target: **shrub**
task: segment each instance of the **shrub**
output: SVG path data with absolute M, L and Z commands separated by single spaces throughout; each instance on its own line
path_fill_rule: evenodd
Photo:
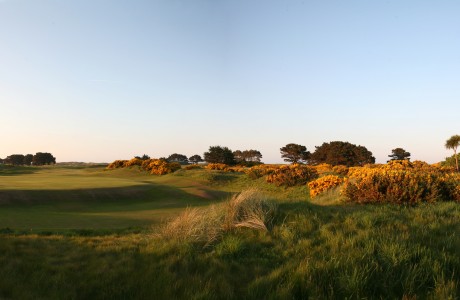
M 320 176 L 322 174 L 331 172 L 333 167 L 332 166 L 332 165 L 326 163 L 323 163 L 319 164 L 314 166 L 314 167 Z
M 348 174 L 349 168 L 347 166 L 341 165 L 336 165 L 338 166 L 334 166 L 332 169 L 333 172 L 343 176 L 346 176 Z
M 180 163 L 176 162 L 172 162 L 167 164 L 169 169 L 171 169 L 172 172 L 174 172 L 181 169 L 182 167 Z
M 310 196 L 313 198 L 320 194 L 337 186 L 343 183 L 344 179 L 338 176 L 332 175 L 326 175 L 328 176 L 321 177 L 308 183 L 308 186 L 310 190 Z
M 111 169 L 120 168 L 124 167 L 124 164 L 128 161 L 126 160 L 115 160 L 114 162 L 110 163 L 107 167 L 107 169 Z
M 154 163 L 155 159 L 146 159 L 145 161 L 144 159 L 141 165 L 142 169 L 147 170 L 145 171 L 149 171 L 149 166 L 153 161 Z
M 229 166 L 225 164 L 219 163 L 210 163 L 204 168 L 211 170 L 216 170 L 227 171 L 229 170 Z
M 250 178 L 255 179 L 262 177 L 266 175 L 273 174 L 277 168 L 277 167 L 270 165 L 257 165 L 245 170 L 245 172 Z
M 432 202 L 442 200 L 458 200 L 458 187 L 460 183 L 460 175 L 453 173 L 448 173 L 436 167 L 420 162 L 411 163 L 407 161 L 392 161 L 387 164 L 379 166 L 375 168 L 350 168 L 348 175 L 348 179 L 345 183 L 342 193 L 351 201 L 360 203 L 385 202 L 400 204 L 416 204 L 422 202 Z
M 314 179 L 318 177 L 318 172 L 312 167 L 304 165 L 297 164 L 293 164 L 288 166 L 282 166 L 276 169 L 275 169 L 273 173 L 267 176 L 267 182 L 272 183 L 278 186 L 285 186 L 289 187 L 293 186 L 306 184 L 309 181 Z
M 129 167 L 137 165 L 137 166 L 141 166 L 144 161 L 145 160 L 142 160 L 138 158 L 132 158 L 131 160 L 127 161 L 126 160 L 123 166 L 124 167 Z
M 142 164 L 143 169 L 155 175 L 163 175 L 168 174 L 180 169 L 181 165 L 178 163 L 169 163 L 164 160 L 158 159 L 148 159 L 150 160 L 145 160 Z
M 247 168 L 246 167 L 237 165 L 238 166 L 233 166 L 228 168 L 228 171 L 232 172 L 236 172 L 243 173 L 245 172 Z
M 196 164 L 191 164 L 193 165 L 189 165 L 185 166 L 185 170 L 201 169 L 203 168 L 201 166 Z

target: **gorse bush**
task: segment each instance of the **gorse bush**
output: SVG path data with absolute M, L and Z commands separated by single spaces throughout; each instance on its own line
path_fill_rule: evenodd
M 332 166 L 332 165 L 326 163 L 323 163 L 313 166 L 320 176 L 321 174 L 332 172 L 333 167 Z
M 232 172 L 245 173 L 245 172 L 248 168 L 244 166 L 240 165 L 235 165 L 237 166 L 232 166 L 228 168 L 228 171 Z
M 134 158 L 130 160 L 116 160 L 108 165 L 107 169 L 123 168 L 127 167 L 138 166 L 144 170 L 156 175 L 163 175 L 171 173 L 181 169 L 181 165 L 175 162 L 169 163 L 167 161 L 159 159 L 147 159 L 143 160 L 138 158 Z
M 272 183 L 278 186 L 283 186 L 290 187 L 295 186 L 302 185 L 318 177 L 318 173 L 315 167 L 313 167 L 301 164 L 293 164 L 289 165 L 261 165 L 255 166 L 243 171 L 252 179 L 257 179 L 265 176 L 268 183 Z
M 332 172 L 336 173 L 340 175 L 345 176 L 348 174 L 349 168 L 347 166 L 341 165 L 337 165 L 332 168 Z
M 274 173 L 277 168 L 277 167 L 270 165 L 257 165 L 245 170 L 245 172 L 250 178 L 255 179 L 260 178 L 267 175 L 272 174 Z
M 142 160 L 138 158 L 133 158 L 130 160 L 125 162 L 123 166 L 123 167 L 140 166 L 141 166 L 144 161 L 145 160 Z
M 204 167 L 207 169 L 212 170 L 229 171 L 229 166 L 225 164 L 221 163 L 210 163 Z
M 247 168 L 243 166 L 235 165 L 237 166 L 230 166 L 226 164 L 218 163 L 210 163 L 204 167 L 209 170 L 217 170 L 227 172 L 239 172 L 244 173 Z
M 338 186 L 344 182 L 344 179 L 338 176 L 334 175 L 328 175 L 319 178 L 308 183 L 308 186 L 310 190 L 310 196 L 313 198 L 322 193 L 333 188 Z
M 193 165 L 187 165 L 183 168 L 185 168 L 185 170 L 189 170 L 202 169 L 202 166 L 195 164 L 191 164 Z
M 365 167 L 350 168 L 347 179 L 342 190 L 343 195 L 350 201 L 361 203 L 373 203 L 386 202 L 398 204 L 416 204 L 422 202 L 429 202 L 453 200 L 459 200 L 459 195 L 460 175 L 455 173 L 448 173 L 446 170 L 435 167 L 422 162 L 416 162 L 412 163 L 406 160 L 392 161 L 387 164 L 371 168 Z
M 299 185 L 303 185 L 312 180 L 318 178 L 318 172 L 312 167 L 304 165 L 296 164 L 290 165 L 285 165 L 278 167 L 280 168 L 275 169 L 273 173 L 268 175 L 266 180 L 270 183 L 273 183 L 278 186 L 283 186 L 290 187 Z
M 113 169 L 120 168 L 124 167 L 124 166 L 127 161 L 128 160 L 115 160 L 114 162 L 110 163 L 107 167 L 107 169 Z
M 181 165 L 179 163 L 175 162 L 169 163 L 163 160 L 157 159 L 151 159 L 149 163 L 144 169 L 150 172 L 150 174 L 159 175 L 163 175 L 171 173 L 181 169 Z

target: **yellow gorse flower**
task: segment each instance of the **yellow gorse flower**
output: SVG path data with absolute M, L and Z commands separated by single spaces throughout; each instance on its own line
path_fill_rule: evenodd
M 322 193 L 333 188 L 338 186 L 344 182 L 344 179 L 338 176 L 334 175 L 328 175 L 319 178 L 308 183 L 308 186 L 310 190 L 310 196 L 313 198 Z

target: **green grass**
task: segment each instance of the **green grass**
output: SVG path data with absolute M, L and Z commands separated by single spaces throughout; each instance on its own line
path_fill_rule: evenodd
M 227 196 L 228 192 L 211 189 L 194 180 L 184 177 L 170 175 L 162 177 L 148 175 L 135 168 L 131 169 L 107 171 L 100 167 L 96 168 L 52 167 L 36 168 L 28 167 L 12 171 L 11 168 L 0 169 L 0 228 L 9 228 L 35 232 L 45 230 L 61 231 L 70 229 L 93 228 L 120 228 L 140 226 L 145 226 L 160 222 L 175 215 L 184 208 L 190 206 L 202 206 L 218 201 Z
M 9 176 L 0 170 L 0 228 L 11 227 L 0 235 L 0 299 L 265 299 L 458 299 L 460 295 L 460 204 L 452 202 L 425 204 L 414 207 L 383 205 L 360 206 L 340 203 L 337 190 L 309 202 L 306 188 L 278 188 L 259 180 L 252 181 L 244 175 L 202 170 L 185 171 L 161 177 L 146 175 L 136 169 L 107 171 L 97 168 L 72 169 L 61 167 L 39 169 Z M 205 216 L 209 216 L 209 204 L 219 203 L 233 192 L 254 186 L 278 203 L 278 209 L 269 231 L 261 231 L 245 228 L 236 228 L 226 231 L 210 244 L 161 235 L 161 220 L 177 215 L 189 206 L 199 207 Z M 59 180 L 60 188 L 51 187 Z

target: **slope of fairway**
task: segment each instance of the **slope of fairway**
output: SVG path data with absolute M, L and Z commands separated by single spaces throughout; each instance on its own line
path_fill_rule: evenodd
M 8 227 L 17 230 L 39 231 L 44 230 L 58 230 L 90 228 L 119 228 L 144 226 L 156 223 L 173 216 L 187 206 L 207 205 L 225 197 L 226 193 L 210 189 L 197 181 L 189 178 L 178 176 L 162 177 L 149 175 L 135 168 L 109 171 L 100 168 L 68 168 L 64 167 L 20 168 L 14 170 L 4 166 L 0 171 L 0 228 Z

